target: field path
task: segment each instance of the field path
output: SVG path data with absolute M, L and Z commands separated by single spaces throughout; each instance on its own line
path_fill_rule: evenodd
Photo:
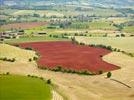
M 52 92 L 53 96 L 53 99 L 51 100 L 63 100 L 63 97 L 57 93 L 57 92 L 53 90 Z

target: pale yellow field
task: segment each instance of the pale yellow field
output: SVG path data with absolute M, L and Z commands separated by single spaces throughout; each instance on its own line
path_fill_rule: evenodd
M 109 46 L 109 45 L 113 47 L 113 48 L 117 48 L 123 50 L 127 52 L 134 53 L 134 37 L 115 37 L 117 38 L 113 37 L 82 37 L 78 36 L 77 38 L 76 36 L 76 40 L 80 42 L 83 42 L 87 44 L 101 44 Z
M 46 15 L 47 17 L 54 16 L 62 17 L 65 16 L 61 13 L 60 13 L 53 11 L 49 11 L 35 10 L 20 10 L 13 13 L 14 16 L 21 15 L 33 15 L 35 13 L 36 14 L 40 14 L 38 15 L 42 16 Z
M 29 58 L 34 58 L 32 57 L 36 56 L 34 51 L 27 50 L 21 49 L 17 47 L 6 44 L 0 44 L 0 58 L 5 58 L 5 57 L 9 59 L 15 58 L 16 60 L 27 61 L 28 61 Z

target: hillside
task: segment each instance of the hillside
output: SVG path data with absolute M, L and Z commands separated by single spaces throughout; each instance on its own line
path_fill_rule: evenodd
M 3 58 L 7 57 L 5 58 L 10 59 L 15 58 L 15 60 L 17 60 L 21 61 L 19 60 L 23 61 L 27 61 L 30 59 L 28 58 L 33 58 L 35 56 L 35 52 L 22 49 L 21 49 L 17 47 L 11 46 L 7 44 L 0 44 L 0 58 Z
M 63 4 L 61 5 L 66 4 L 81 5 L 88 6 L 92 6 L 107 7 L 116 7 L 114 8 L 123 7 L 129 7 L 134 5 L 134 1 L 132 0 L 20 0 L 22 1 L 18 0 L 0 0 L 0 4 L 13 5 L 19 5 L 17 4 L 22 5 L 35 5 L 36 2 L 36 5 L 56 5 Z

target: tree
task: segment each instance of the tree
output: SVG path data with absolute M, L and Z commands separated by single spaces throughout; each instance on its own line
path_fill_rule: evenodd
M 110 78 L 112 75 L 112 73 L 110 72 L 107 73 L 107 78 Z
M 51 79 L 48 79 L 47 82 L 47 84 L 51 84 Z

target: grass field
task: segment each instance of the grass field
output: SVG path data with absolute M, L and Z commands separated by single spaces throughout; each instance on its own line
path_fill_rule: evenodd
M 134 53 L 134 37 L 116 37 L 118 38 L 112 37 L 76 37 L 76 40 L 80 41 L 78 42 L 83 42 L 87 44 L 98 44 L 109 45 L 113 47 L 114 48 L 118 48 L 125 51 L 132 53 Z
M 134 35 L 134 26 L 126 26 L 128 27 L 124 27 L 123 31 L 130 33 L 133 33 Z
M 96 29 L 109 30 L 117 30 L 117 28 L 116 27 L 111 24 L 113 23 L 102 21 L 95 21 L 90 23 L 89 24 L 89 29 L 93 29 L 92 30 Z
M 12 43 L 10 44 L 15 43 L 29 42 L 35 42 L 48 41 L 65 41 L 68 39 L 59 38 L 55 38 L 47 36 L 22 36 L 24 37 L 20 37 L 19 39 L 12 39 L 4 41 L 7 43 Z
M 0 100 L 51 100 L 52 98 L 51 90 L 50 86 L 45 83 L 46 82 L 40 79 L 27 77 L 23 76 L 11 75 L 0 75 Z

